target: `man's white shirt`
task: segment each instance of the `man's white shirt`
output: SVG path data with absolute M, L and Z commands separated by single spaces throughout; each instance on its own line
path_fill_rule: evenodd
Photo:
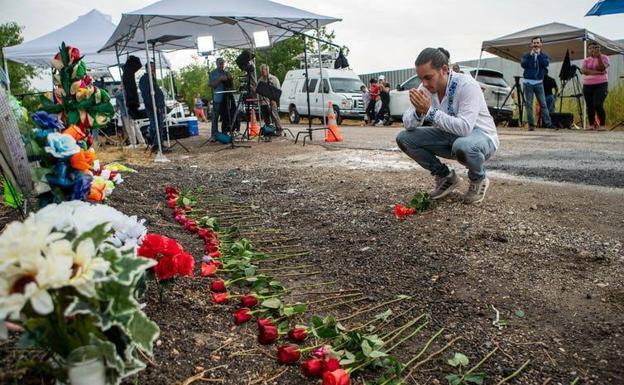
M 424 91 L 431 101 L 431 105 L 427 113 L 422 116 L 418 115 L 413 104 L 403 115 L 403 122 L 406 130 L 410 131 L 422 126 L 425 121 L 431 122 L 434 127 L 458 136 L 468 136 L 474 128 L 479 128 L 487 137 L 491 139 L 495 147 L 499 148 L 499 142 L 494 121 L 490 114 L 482 91 L 478 82 L 469 75 L 454 72 L 450 72 L 445 97 L 440 101 L 437 94 L 429 92 L 422 84 L 418 89 Z

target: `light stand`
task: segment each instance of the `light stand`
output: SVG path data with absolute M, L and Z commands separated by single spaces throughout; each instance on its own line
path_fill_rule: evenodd
M 576 100 L 579 113 L 579 116 L 583 116 L 583 109 L 581 99 L 583 98 L 582 87 L 576 71 L 578 69 L 577 67 L 572 77 L 568 79 L 561 78 L 560 107 L 559 112 L 562 113 L 563 101 L 564 97 L 571 98 L 575 98 Z M 564 96 L 564 92 L 566 87 L 572 81 L 572 94 L 570 95 Z

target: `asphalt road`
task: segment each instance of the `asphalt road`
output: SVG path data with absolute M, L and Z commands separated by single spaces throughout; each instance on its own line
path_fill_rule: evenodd
M 604 132 L 591 132 L 568 130 L 541 130 L 530 132 L 525 130 L 500 128 L 499 135 L 501 145 L 498 151 L 487 163 L 487 169 L 512 175 L 555 181 L 619 188 L 624 188 L 624 131 Z M 345 141 L 339 144 L 331 144 L 330 148 L 399 152 L 395 140 L 396 134 L 403 128 L 397 127 L 376 127 L 342 126 L 340 129 Z M 323 137 L 322 131 L 314 133 L 314 142 L 318 143 Z M 289 126 L 295 133 L 307 126 Z

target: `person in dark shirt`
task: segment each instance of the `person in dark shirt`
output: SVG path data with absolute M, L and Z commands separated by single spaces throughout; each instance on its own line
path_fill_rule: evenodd
M 158 144 L 156 132 L 156 122 L 158 122 L 161 146 L 165 150 L 162 144 L 164 136 L 164 122 L 163 115 L 165 112 L 165 100 L 163 91 L 161 90 L 156 81 L 155 63 L 150 62 L 149 67 L 152 73 L 153 86 L 154 92 L 154 99 L 156 106 L 157 113 L 155 116 L 152 102 L 149 76 L 147 72 L 140 78 L 139 87 L 150 123 L 149 130 L 150 143 L 152 147 L 152 151 L 155 152 L 158 150 Z M 146 64 L 146 72 L 148 66 Z
M 550 77 L 548 74 L 548 70 L 546 70 L 544 76 L 543 84 L 545 93 L 546 101 L 548 108 L 549 113 L 551 114 L 555 112 L 555 104 L 556 98 L 559 92 L 557 83 L 554 78 Z

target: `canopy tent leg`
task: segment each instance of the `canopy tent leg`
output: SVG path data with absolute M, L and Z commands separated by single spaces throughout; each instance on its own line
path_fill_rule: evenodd
M 170 137 L 170 131 L 168 115 L 166 106 L 166 102 L 165 104 L 165 120 L 167 139 L 167 146 L 171 148 Z M 158 55 L 159 65 L 159 69 L 162 82 L 163 80 L 163 86 L 164 84 L 164 79 L 162 65 L 162 53 L 160 50 Z
M 10 77 L 8 69 L 8 64 L 5 53 L 4 52 L 4 48 L 3 46 L 2 51 L 3 59 L 4 69 L 7 79 L 7 88 L 8 94 L 11 94 L 11 84 Z
M 325 96 L 325 91 L 323 83 L 322 64 L 321 44 L 320 41 L 320 29 L 319 25 L 318 20 L 316 20 L 317 44 L 319 62 L 320 80 L 320 84 L 319 88 L 321 91 L 321 110 L 323 125 L 325 127 L 327 127 L 326 118 L 325 114 L 323 113 L 325 106 L 325 101 L 324 94 Z
M 118 46 L 119 45 L 115 44 L 115 49 L 116 59 L 119 70 L 120 78 L 122 74 L 122 69 L 121 64 L 119 58 Z M 127 113 L 127 105 L 126 101 L 127 99 L 125 87 L 123 87 L 123 81 L 121 81 L 122 89 L 122 100 L 126 109 L 126 115 Z M 126 127 L 126 129 L 129 135 L 133 135 L 135 134 L 133 125 L 130 125 L 130 127 Z M 122 127 L 125 127 L 125 123 L 126 123 L 123 118 L 120 113 L 120 115 L 122 122 Z M 123 146 L 123 142 L 122 143 L 121 140 L 119 144 L 121 148 Z M 133 142 L 128 138 L 131 144 Z
M 479 72 L 482 60 L 483 50 L 484 49 L 481 49 L 479 57 L 477 64 L 477 69 L 475 75 L 475 80 L 476 80 L 479 74 Z
M 154 88 L 153 79 L 150 63 L 149 49 L 147 39 L 146 27 L 145 25 L 144 16 L 141 16 L 141 19 L 143 34 L 146 58 L 147 58 L 146 67 L 147 70 L 151 96 L 155 127 L 157 144 L 158 144 L 158 154 L 156 155 L 155 162 L 169 162 L 169 160 L 163 155 L 162 151 L 162 147 L 160 135 L 160 129 L 158 119 L 158 113 L 155 101 L 155 92 Z
M 582 115 L 583 129 L 587 129 L 587 123 L 588 119 L 586 109 L 585 97 L 581 98 L 582 106 Z M 583 40 L 583 58 L 585 59 L 587 56 L 587 35 Z M 606 123 L 604 122 L 600 122 L 604 124 Z

